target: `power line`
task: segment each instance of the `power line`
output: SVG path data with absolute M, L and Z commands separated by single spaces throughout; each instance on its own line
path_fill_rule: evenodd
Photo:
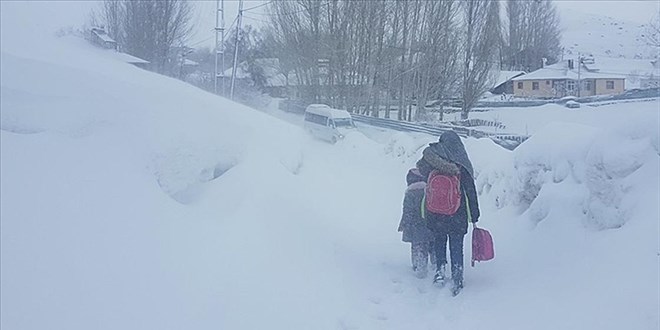
M 207 38 L 194 43 L 189 46 L 190 47 L 192 47 L 203 43 L 215 37 L 213 36 L 211 36 Z
M 303 12 L 314 9 L 317 9 L 323 6 L 326 6 L 332 4 L 329 2 L 323 2 L 325 3 L 321 3 L 321 4 L 314 7 L 308 8 L 303 8 L 299 10 L 292 11 L 288 11 L 280 13 L 278 14 L 293 14 Z
M 274 2 L 274 0 L 270 0 L 272 1 L 269 1 L 265 3 L 255 6 L 242 10 L 244 11 L 248 11 L 262 7 L 267 5 L 273 2 Z
M 244 15 L 243 17 L 255 21 L 266 24 L 270 23 L 270 22 L 260 19 L 259 19 L 252 17 Z

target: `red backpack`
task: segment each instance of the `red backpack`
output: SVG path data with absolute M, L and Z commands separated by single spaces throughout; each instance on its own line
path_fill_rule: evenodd
M 425 193 L 426 209 L 430 212 L 443 215 L 451 215 L 455 214 L 461 204 L 460 181 L 459 176 L 451 176 L 440 174 L 438 170 L 434 170 L 430 173 Z

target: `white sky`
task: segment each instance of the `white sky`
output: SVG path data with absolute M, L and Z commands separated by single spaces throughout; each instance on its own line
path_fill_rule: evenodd
M 3 15 L 3 20 L 21 21 L 28 28 L 52 28 L 56 26 L 79 26 L 87 22 L 90 10 L 101 1 L 30 1 L 30 6 L 21 6 L 22 17 L 9 17 L 9 15 Z M 618 19 L 640 23 L 647 23 L 652 16 L 660 11 L 660 1 L 651 0 L 641 1 L 597 1 L 585 0 L 581 1 L 565 0 L 556 1 L 561 15 L 565 15 L 571 11 L 576 11 L 608 16 Z M 214 47 L 214 33 L 216 0 L 207 0 L 205 1 L 193 1 L 196 8 L 194 19 L 197 33 L 191 38 L 189 45 Z M 228 28 L 238 13 L 238 0 L 225 0 L 225 21 Z M 265 6 L 249 12 L 245 15 L 243 24 L 261 25 Z M 243 8 L 249 8 L 265 3 L 263 0 L 246 0 Z M 0 1 L 1 7 L 14 7 L 14 5 L 26 1 Z M 3 33 L 15 33 L 15 31 L 3 31 Z

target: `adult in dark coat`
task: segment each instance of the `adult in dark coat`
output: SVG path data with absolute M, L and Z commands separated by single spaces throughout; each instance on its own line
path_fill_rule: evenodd
M 453 285 L 452 292 L 457 295 L 463 286 L 463 245 L 464 237 L 467 232 L 468 222 L 476 223 L 480 215 L 474 179 L 474 171 L 464 146 L 458 135 L 451 131 L 442 134 L 437 143 L 431 143 L 423 152 L 423 157 L 417 162 L 417 166 L 423 176 L 427 178 L 432 170 L 437 170 L 441 174 L 451 176 L 459 175 L 460 183 L 461 203 L 456 213 L 450 216 L 425 212 L 426 223 L 436 235 L 436 274 L 434 278 L 434 282 L 444 286 L 445 280 L 445 266 L 447 262 L 446 250 L 448 241 L 451 260 L 451 269 Z
M 429 257 L 431 259 L 431 263 L 435 265 L 434 244 L 435 234 L 428 228 L 422 216 L 421 207 L 422 200 L 424 196 L 424 190 L 426 186 L 426 180 L 416 168 L 408 171 L 406 179 L 408 186 L 405 193 L 403 204 L 403 209 L 398 231 L 402 233 L 402 241 L 411 243 L 411 258 L 414 271 L 417 277 L 422 278 L 426 277 L 427 273 Z

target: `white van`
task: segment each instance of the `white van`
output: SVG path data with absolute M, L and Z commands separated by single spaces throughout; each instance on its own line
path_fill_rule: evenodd
M 335 143 L 340 139 L 344 138 L 347 133 L 355 128 L 351 115 L 347 111 L 330 108 L 329 106 L 322 104 L 312 104 L 307 107 L 305 111 L 304 122 L 304 128 L 316 137 Z

